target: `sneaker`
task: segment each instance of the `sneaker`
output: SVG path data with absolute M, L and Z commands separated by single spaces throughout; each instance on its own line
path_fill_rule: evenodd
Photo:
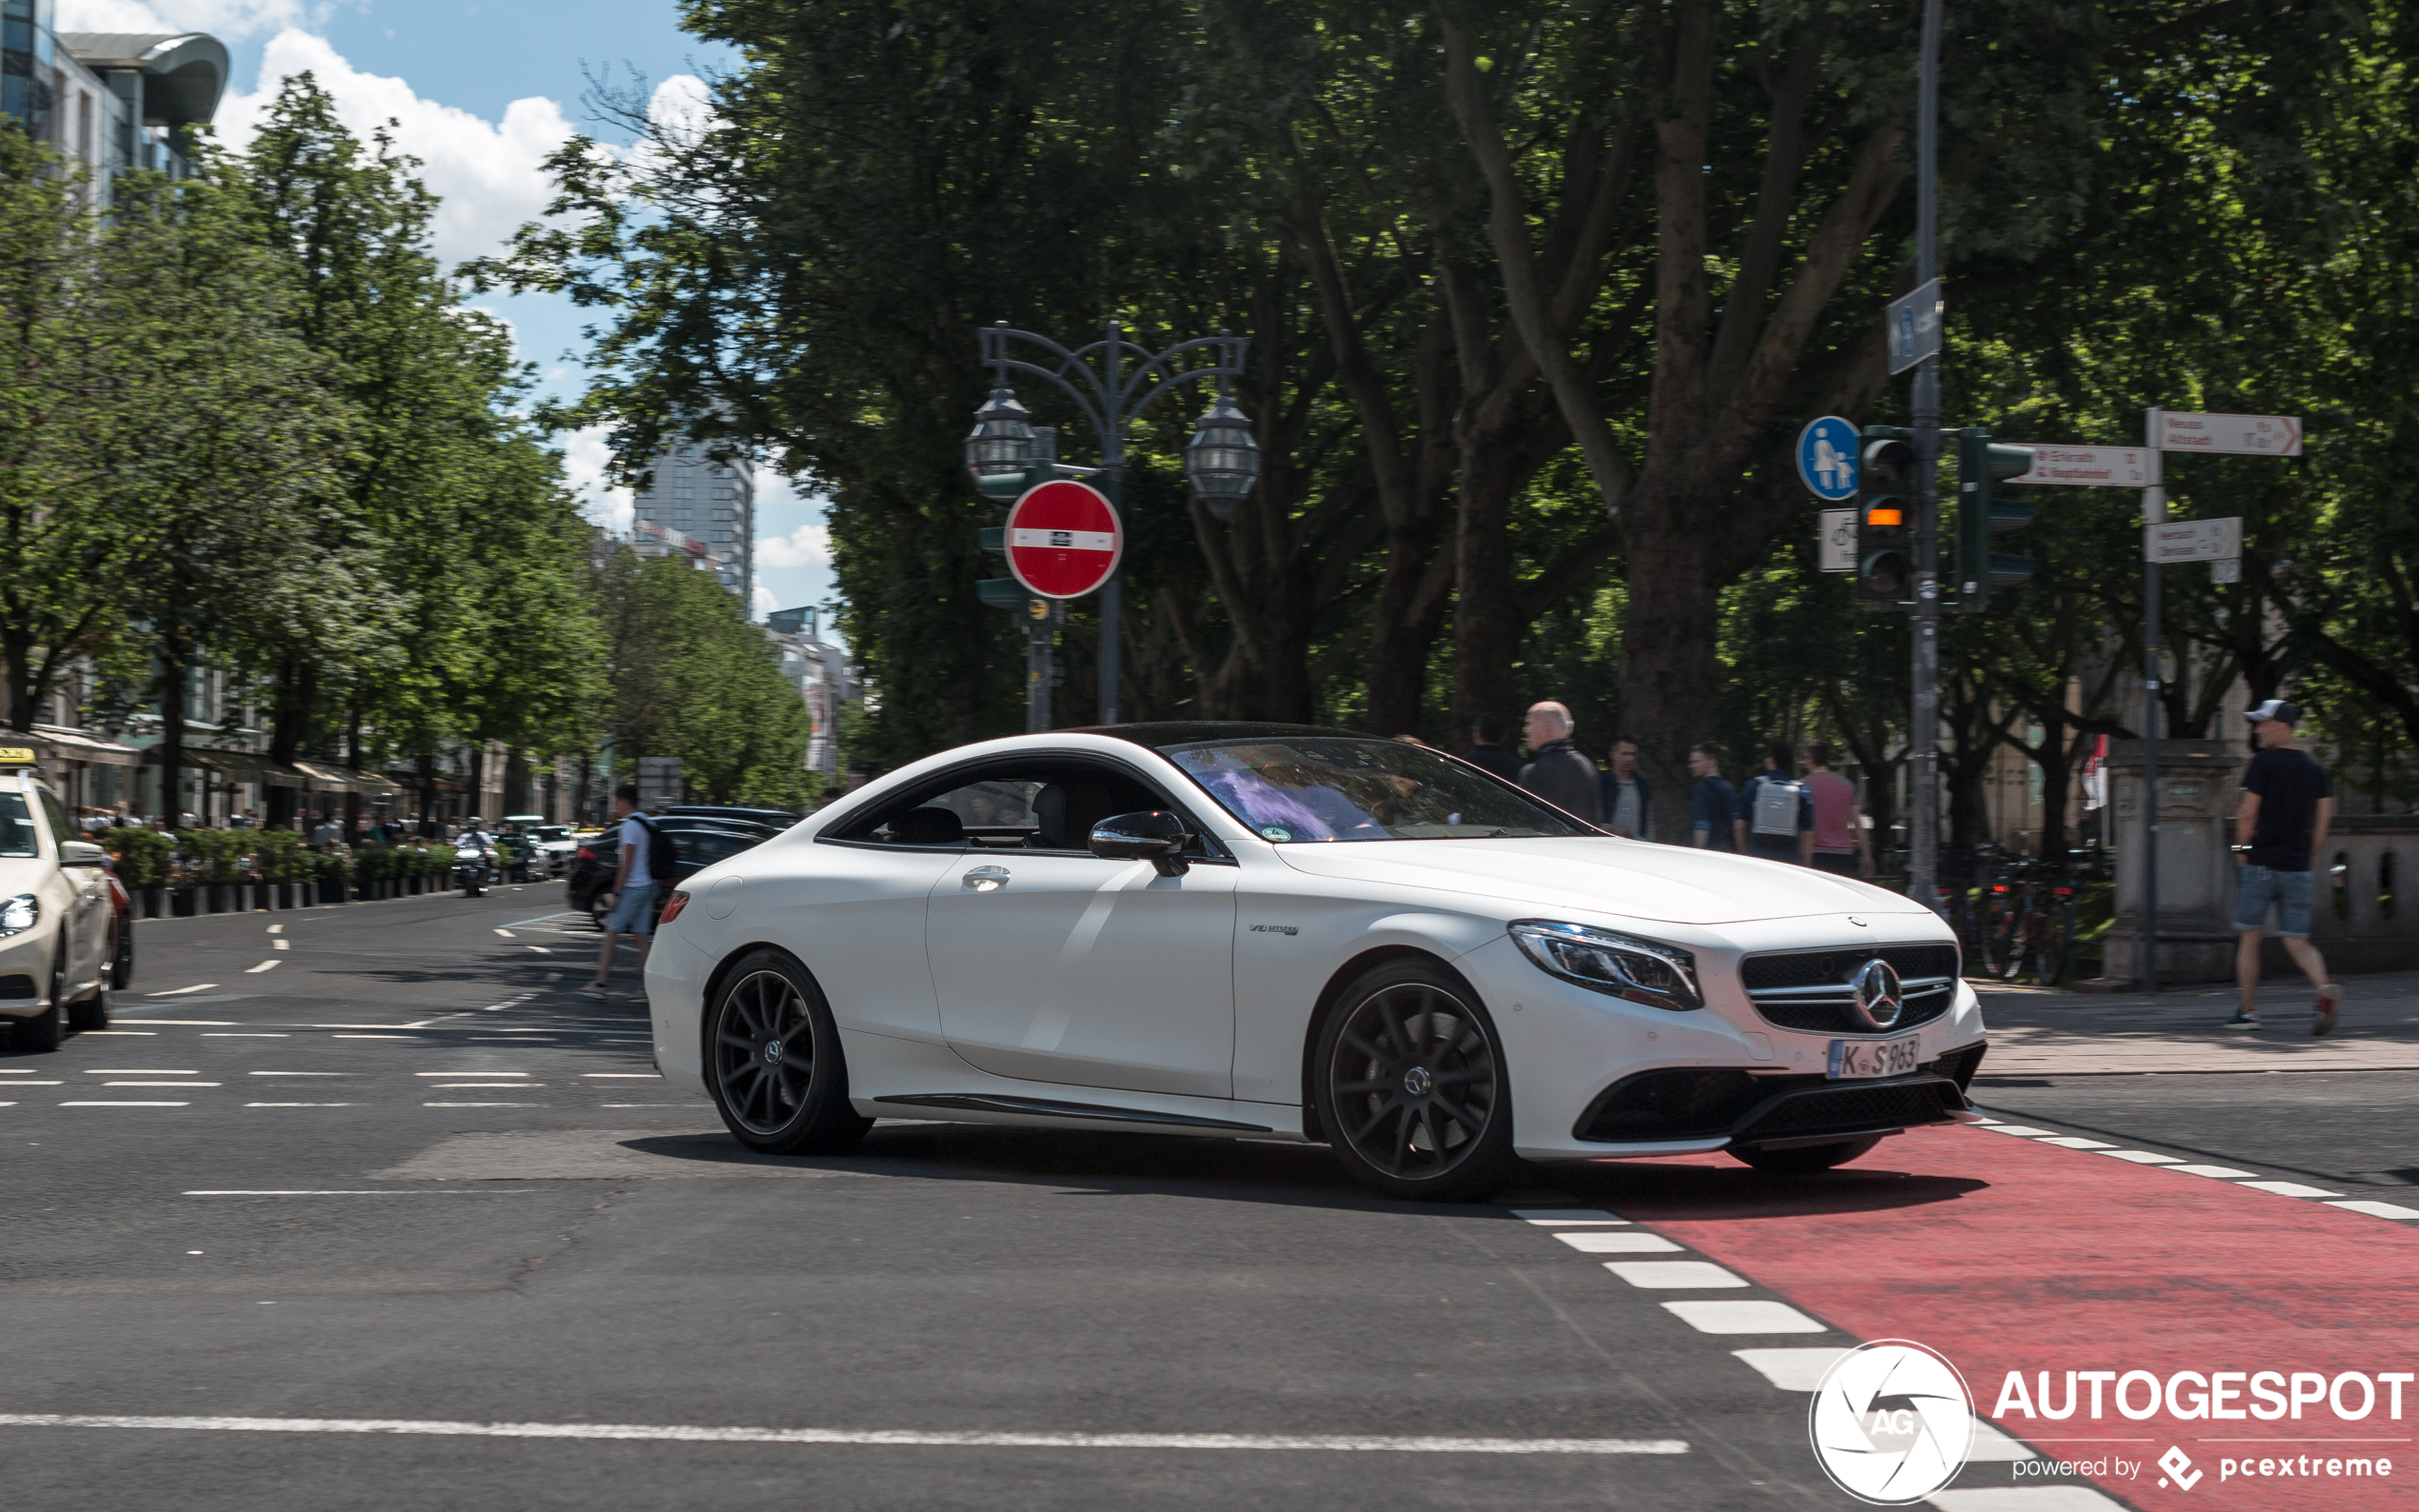
M 2321 1036 L 2329 1033 L 2336 1025 L 2343 991 L 2338 985 L 2328 983 L 2317 989 L 2316 1012 L 2311 1025 L 2311 1034 Z
M 2233 1017 L 2225 1022 L 2224 1026 L 2229 1028 L 2255 1030 L 2261 1027 L 2261 1022 L 2255 1016 L 2239 1011 Z

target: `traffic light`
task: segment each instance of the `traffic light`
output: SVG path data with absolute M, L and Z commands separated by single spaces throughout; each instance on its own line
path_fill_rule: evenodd
M 1919 464 L 1908 429 L 1869 426 L 1861 432 L 1866 443 L 1858 479 L 1855 589 L 1860 604 L 1875 612 L 1896 609 L 1912 595 L 1912 528 L 1918 507 Z
M 2029 527 L 2035 513 L 2032 503 L 1997 492 L 2006 481 L 2032 470 L 2035 453 L 2029 448 L 1992 443 L 1987 428 L 1969 428 L 1958 432 L 1959 475 L 1954 585 L 1956 608 L 1965 613 L 1984 613 L 1993 590 L 2024 583 L 2033 575 L 2030 557 L 1992 551 L 1993 537 Z

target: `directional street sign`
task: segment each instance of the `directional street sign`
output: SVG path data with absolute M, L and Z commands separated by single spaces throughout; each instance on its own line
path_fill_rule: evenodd
M 1043 483 L 1024 494 L 1012 507 L 1005 527 L 1008 559 L 1014 577 L 1034 594 L 1050 599 L 1071 599 L 1094 592 L 1114 573 L 1122 553 L 1122 525 L 1114 508 L 1103 493 L 1079 482 L 1061 480 Z
M 2145 487 L 2153 481 L 2148 448 L 2073 447 L 2025 443 L 2034 453 L 2034 467 L 2026 473 L 2004 481 L 2012 484 L 2035 484 Z
M 2302 428 L 2299 417 L 2174 412 L 2160 410 L 2154 445 L 2163 450 L 2269 456 L 2300 456 Z
M 1819 570 L 1825 572 L 1852 573 L 1856 570 L 1857 509 L 1851 508 L 1820 510 Z
M 1903 372 L 1942 350 L 1943 300 L 1938 280 L 1934 278 L 1886 308 L 1886 321 L 1891 373 Z
M 1849 421 L 1835 416 L 1824 416 L 1809 422 L 1801 431 L 1796 449 L 1797 469 L 1808 489 L 1823 500 L 1837 502 L 1854 497 L 1858 485 L 1860 432 Z
M 2168 522 L 2144 526 L 2146 560 L 2154 563 L 2240 559 L 2240 517 Z

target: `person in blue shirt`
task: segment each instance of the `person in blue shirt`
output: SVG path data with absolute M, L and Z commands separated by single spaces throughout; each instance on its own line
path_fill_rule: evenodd
M 1701 744 L 1690 748 L 1689 769 L 1695 781 L 1691 790 L 1691 846 L 1731 852 L 1735 849 L 1733 829 L 1737 812 L 1737 794 L 1721 773 L 1719 754 L 1712 746 Z

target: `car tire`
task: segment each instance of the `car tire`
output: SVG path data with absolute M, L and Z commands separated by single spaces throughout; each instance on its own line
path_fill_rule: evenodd
M 1884 1136 L 1878 1135 L 1829 1144 L 1773 1148 L 1734 1148 L 1727 1151 L 1734 1158 L 1760 1171 L 1775 1174 L 1810 1174 L 1824 1171 L 1858 1159 L 1877 1146 Z
M 41 1053 L 52 1052 L 61 1048 L 66 1037 L 66 1012 L 62 1005 L 66 984 L 65 957 L 63 948 L 54 961 L 50 982 L 50 1005 L 42 1013 L 31 1018 L 15 1020 L 12 1028 L 12 1044 L 16 1048 Z
M 1429 961 L 1406 958 L 1382 965 L 1351 983 L 1326 1018 L 1313 1054 L 1313 1105 L 1338 1161 L 1355 1180 L 1391 1197 L 1438 1202 L 1478 1200 L 1507 1184 L 1517 1171 L 1507 1065 L 1493 1025 L 1468 984 Z
M 610 895 L 601 894 L 592 895 L 585 907 L 598 932 L 605 932 L 611 913 L 610 904 L 608 900 Z
M 832 1017 L 817 984 L 794 960 L 775 950 L 758 949 L 742 958 L 724 977 L 706 1014 L 704 1056 L 708 1085 L 726 1126 L 745 1145 L 764 1153 L 829 1156 L 855 1146 L 873 1124 L 850 1106 L 846 1067 Z

